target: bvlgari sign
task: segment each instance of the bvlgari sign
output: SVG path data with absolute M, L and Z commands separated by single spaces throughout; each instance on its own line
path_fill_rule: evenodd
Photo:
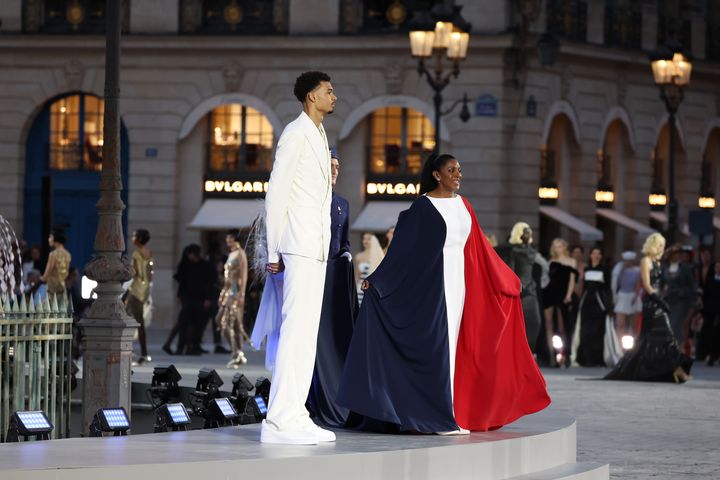
M 365 191 L 367 200 L 377 199 L 392 200 L 401 200 L 405 201 L 418 196 L 420 189 L 417 176 L 407 175 L 378 176 L 376 175 L 367 177 Z
M 268 189 L 269 174 L 259 176 L 255 175 L 245 177 L 232 175 L 224 178 L 222 177 L 205 178 L 203 184 L 203 196 L 206 198 L 263 198 Z
M 366 192 L 368 196 L 383 195 L 398 195 L 402 196 L 407 195 L 417 196 L 419 192 L 419 184 L 409 183 L 390 183 L 368 182 L 366 186 Z

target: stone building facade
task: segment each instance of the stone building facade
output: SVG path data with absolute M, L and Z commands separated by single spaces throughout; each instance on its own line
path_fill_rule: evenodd
M 404 190 L 415 181 L 415 163 L 432 147 L 433 95 L 410 53 L 406 20 L 392 25 L 388 9 L 401 3 L 407 16 L 433 1 L 285 0 L 268 1 L 124 0 L 121 94 L 128 230 L 149 228 L 156 260 L 155 293 L 158 321 L 169 324 L 174 306 L 172 273 L 184 244 L 209 241 L 202 229 L 226 228 L 214 215 L 253 215 L 262 194 L 253 186 L 266 180 L 264 166 L 283 127 L 301 111 L 291 89 L 298 73 L 316 68 L 330 74 L 339 99 L 334 113 L 326 118 L 325 128 L 343 163 L 337 191 L 349 200 L 358 229 L 386 230 L 393 199 L 385 185 Z M 463 164 L 463 194 L 470 199 L 486 232 L 505 239 L 515 221 L 526 221 L 536 229 L 536 240 L 545 246 L 556 234 L 586 245 L 599 242 L 615 257 L 623 248 L 637 248 L 650 230 L 663 228 L 663 212 L 650 212 L 648 196 L 654 188 L 667 189 L 668 118 L 653 81 L 647 54 L 671 30 L 691 48 L 694 58 L 692 80 L 679 111 L 676 150 L 676 182 L 682 225 L 687 224 L 701 192 L 718 199 L 720 157 L 720 2 L 457 0 L 472 31 L 467 59 L 460 63 L 460 73 L 443 92 L 445 109 L 468 95 L 471 118 L 463 123 L 458 109 L 442 117 L 442 150 L 453 153 Z M 103 96 L 104 37 L 93 15 L 93 1 L 80 1 L 84 20 L 66 8 L 51 16 L 52 2 L 37 0 L 3 0 L 0 8 L 0 211 L 29 240 L 40 243 L 40 171 L 55 177 L 55 192 L 92 190 L 93 148 L 98 146 L 92 99 Z M 88 174 L 65 185 L 67 172 L 53 172 L 47 162 L 61 162 L 53 143 L 59 139 L 77 147 L 77 170 Z M 231 145 L 241 145 L 246 170 L 228 172 L 212 166 Z M 552 65 L 542 65 L 536 44 L 545 31 L 559 39 L 559 55 Z M 76 100 L 84 105 L 77 139 L 68 133 L 63 115 Z M 541 205 L 537 189 L 548 179 L 555 183 L 560 193 L 555 205 Z M 601 179 L 613 189 L 614 202 L 600 211 L 594 197 Z M 92 245 L 92 221 L 82 230 L 71 211 L 65 223 Z M 82 209 L 95 204 L 91 193 L 71 204 Z M 249 137 L 225 130 L 240 121 Z M 385 195 L 368 193 L 368 183 L 380 184 Z M 217 200 L 203 214 L 214 218 L 197 217 L 208 200 Z

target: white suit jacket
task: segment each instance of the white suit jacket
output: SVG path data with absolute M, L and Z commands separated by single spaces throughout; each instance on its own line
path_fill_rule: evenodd
M 318 128 L 306 113 L 302 112 L 297 119 L 287 125 L 279 139 L 265 200 L 268 261 L 272 263 L 278 262 L 281 254 L 292 254 L 323 261 L 327 260 L 330 240 L 330 210 L 332 194 L 331 190 L 330 155 L 327 140 L 322 125 Z

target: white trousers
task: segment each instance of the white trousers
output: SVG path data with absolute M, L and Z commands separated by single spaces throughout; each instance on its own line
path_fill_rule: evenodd
M 280 431 L 287 431 L 300 429 L 310 421 L 309 414 L 305 406 L 313 375 L 317 344 L 317 337 L 321 312 L 326 272 L 326 262 L 295 255 L 282 255 L 285 267 L 283 293 L 282 318 L 275 367 L 273 371 L 267 416 L 266 421 Z

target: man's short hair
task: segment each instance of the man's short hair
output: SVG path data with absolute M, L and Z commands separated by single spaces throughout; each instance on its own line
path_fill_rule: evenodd
M 319 86 L 322 81 L 331 81 L 330 76 L 325 73 L 318 71 L 310 71 L 304 73 L 297 77 L 294 88 L 294 94 L 298 100 L 302 103 L 304 102 L 308 93 L 309 93 Z

